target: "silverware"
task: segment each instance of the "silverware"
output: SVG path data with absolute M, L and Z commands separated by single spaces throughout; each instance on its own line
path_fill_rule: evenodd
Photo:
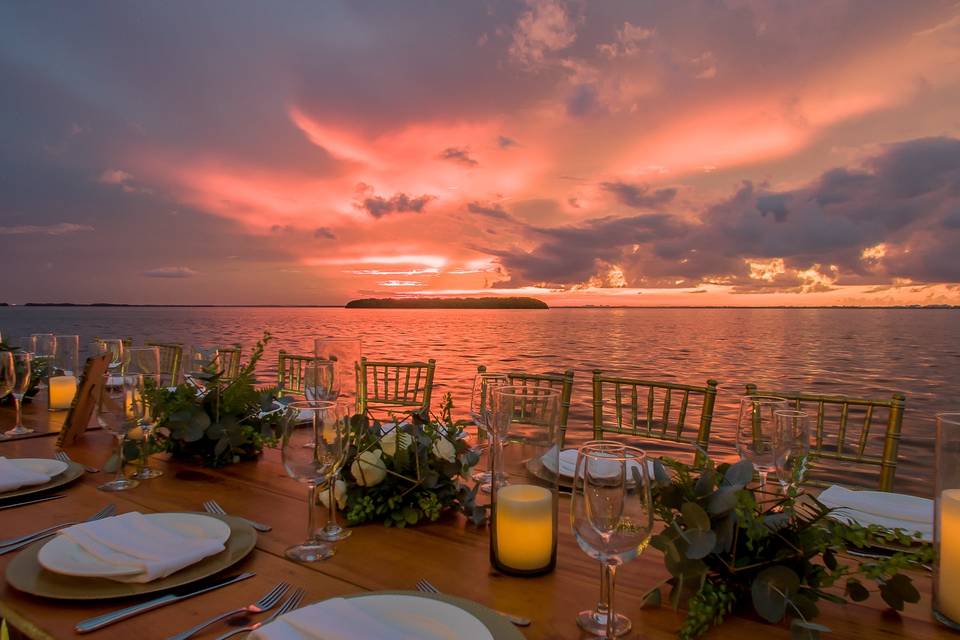
M 230 515 L 213 499 L 203 502 L 203 509 L 208 513 L 216 515 Z M 238 517 L 238 519 L 242 520 L 251 526 L 256 530 L 262 532 L 268 532 L 272 530 L 272 527 L 266 524 L 251 520 L 246 518 Z
M 68 454 L 64 451 L 57 451 L 54 456 L 56 460 L 64 462 L 68 464 L 72 463 L 73 461 Z M 101 469 L 90 466 L 80 464 L 87 473 L 98 473 Z
M 145 602 L 122 609 L 83 620 L 75 625 L 75 632 L 80 633 L 87 633 L 151 610 L 196 596 L 252 577 L 256 574 L 252 572 L 246 572 L 225 577 L 207 579 L 200 582 L 181 586 L 164 595 Z
M 65 494 L 55 494 L 53 495 L 16 502 L 0 505 L 0 510 L 18 507 L 41 502 L 58 499 L 65 497 Z
M 229 632 L 216 638 L 216 640 L 223 640 L 244 633 L 249 633 L 271 622 L 280 616 L 299 608 L 301 602 L 306 592 L 302 589 L 298 588 L 283 604 L 279 609 L 264 620 Z
M 185 631 L 170 637 L 166 640 L 186 640 L 199 632 L 205 628 L 221 620 L 229 618 L 241 613 L 256 614 L 265 612 L 273 608 L 280 600 L 289 588 L 289 584 L 285 582 L 280 582 L 255 603 L 220 614 L 209 619 Z
M 509 620 L 512 623 L 517 626 L 525 627 L 531 625 L 531 620 L 528 618 L 507 613 L 501 611 L 493 610 L 498 614 Z M 440 594 L 441 592 L 427 580 L 422 579 L 417 581 L 416 586 L 418 591 L 426 593 Z
M 63 523 L 49 527 L 33 533 L 24 535 L 19 537 L 0 541 L 0 555 L 2 555 L 22 548 L 38 540 L 54 535 L 61 529 L 86 522 L 90 522 L 104 518 L 113 515 L 116 510 L 116 505 L 110 504 L 105 507 L 86 520 Z

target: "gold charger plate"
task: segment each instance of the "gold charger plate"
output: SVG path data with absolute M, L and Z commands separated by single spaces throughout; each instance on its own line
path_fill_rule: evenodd
M 77 463 L 71 461 L 66 469 L 46 483 L 38 485 L 34 485 L 3 493 L 0 493 L 0 504 L 8 499 L 25 496 L 50 490 L 70 483 L 81 477 L 84 473 L 84 467 Z
M 69 600 L 97 600 L 136 596 L 166 590 L 206 578 L 232 566 L 247 556 L 255 547 L 257 535 L 254 529 L 244 521 L 236 517 L 202 514 L 225 521 L 231 529 L 224 551 L 204 559 L 164 578 L 147 583 L 124 583 L 102 578 L 88 578 L 62 575 L 44 569 L 38 562 L 37 555 L 48 540 L 39 541 L 21 551 L 8 566 L 5 577 L 8 584 L 23 592 L 42 597 Z
M 352 594 L 341 597 L 348 599 L 374 595 L 398 595 L 427 598 L 442 601 L 464 610 L 477 618 L 488 629 L 494 640 L 524 640 L 524 635 L 507 619 L 482 604 L 467 599 L 441 594 L 437 594 L 414 591 L 392 590 L 390 591 L 378 591 Z

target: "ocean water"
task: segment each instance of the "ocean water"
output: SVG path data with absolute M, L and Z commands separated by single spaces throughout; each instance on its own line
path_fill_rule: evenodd
M 935 413 L 960 409 L 960 311 L 912 309 L 566 309 L 534 310 L 389 310 L 274 308 L 0 308 L 0 332 L 9 336 L 40 332 L 80 334 L 82 346 L 95 336 L 173 341 L 200 346 L 241 343 L 246 353 L 265 330 L 274 335 L 260 372 L 265 381 L 274 377 L 278 349 L 308 354 L 316 337 L 350 336 L 362 338 L 364 356 L 386 359 L 437 359 L 434 399 L 452 392 L 456 415 L 465 416 L 476 365 L 484 364 L 491 370 L 557 371 L 572 368 L 576 373 L 568 436 L 573 442 L 589 437 L 591 406 L 590 372 L 595 369 L 628 376 L 701 385 L 710 377 L 720 382 L 710 453 L 720 459 L 734 458 L 737 405 L 748 381 L 763 387 L 884 399 L 899 391 L 908 397 L 896 484 L 897 490 L 931 495 Z

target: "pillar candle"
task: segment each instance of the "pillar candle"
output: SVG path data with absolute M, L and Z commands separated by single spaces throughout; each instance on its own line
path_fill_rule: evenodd
M 70 375 L 50 377 L 48 381 L 49 395 L 49 402 L 48 407 L 51 411 L 64 410 L 69 409 L 77 390 L 77 377 Z
M 939 568 L 937 589 L 938 609 L 955 622 L 960 622 L 960 489 L 947 489 L 940 494 L 939 524 Z
M 553 551 L 554 531 L 553 497 L 550 490 L 536 485 L 520 484 L 501 487 L 497 491 L 495 511 L 496 551 L 499 562 L 506 567 L 522 571 L 542 569 L 551 563 Z

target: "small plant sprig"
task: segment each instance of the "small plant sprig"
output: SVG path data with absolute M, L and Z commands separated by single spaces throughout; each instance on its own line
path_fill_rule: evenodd
M 751 485 L 755 471 L 750 461 L 716 465 L 709 459 L 701 470 L 671 459 L 654 462 L 654 509 L 665 528 L 651 539 L 651 545 L 662 551 L 670 577 L 645 595 L 646 605 L 660 604 L 660 587 L 669 586 L 669 600 L 675 609 L 686 601 L 687 614 L 678 637 L 689 640 L 700 636 L 736 609 L 750 604 L 759 617 L 773 624 L 789 621 L 792 640 L 815 640 L 830 629 L 816 622 L 819 600 L 841 603 L 869 599 L 871 582 L 886 603 L 898 611 L 919 600 L 919 592 L 903 570 L 928 565 L 933 557 L 932 546 L 919 541 L 919 535 L 880 527 L 842 523 L 827 517 L 831 509 L 799 488 L 807 464 L 802 461 L 784 492 L 770 493 Z M 901 549 L 884 558 L 839 562 L 838 555 L 846 551 L 893 545 Z

